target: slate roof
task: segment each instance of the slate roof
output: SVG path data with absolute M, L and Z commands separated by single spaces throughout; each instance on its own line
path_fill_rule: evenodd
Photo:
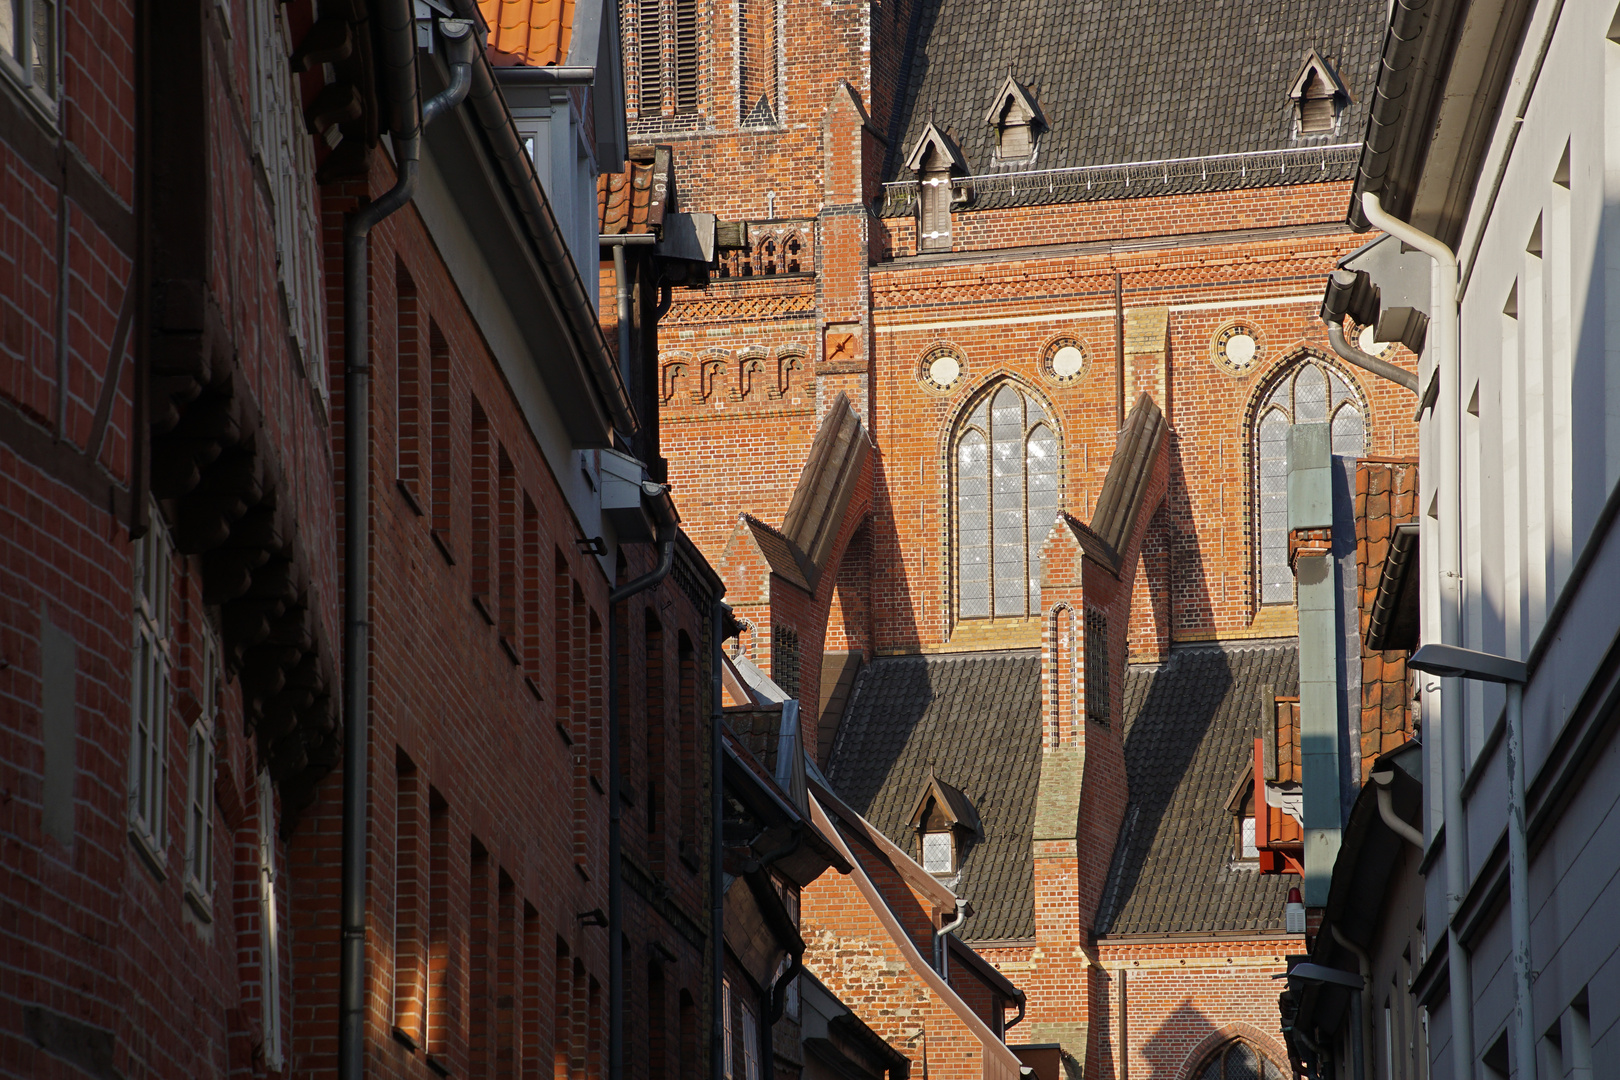
M 1233 864 L 1233 819 L 1224 805 L 1243 766 L 1252 760 L 1253 741 L 1260 733 L 1264 686 L 1281 696 L 1298 694 L 1297 647 L 1285 644 L 1178 647 L 1162 664 L 1130 666 L 1125 680 L 1124 739 L 1130 798 L 1095 923 L 1098 934 L 1148 934 L 1285 930 L 1286 891 L 1294 879 Z
M 913 180 L 901 166 L 931 120 L 956 141 L 973 175 L 1013 170 L 1047 170 L 1360 142 L 1365 126 L 1385 29 L 1386 0 L 1340 0 L 1308 5 L 1286 0 L 1016 0 L 922 0 L 903 66 L 908 89 L 889 126 L 886 180 Z M 1329 59 L 1352 96 L 1335 133 L 1296 139 L 1290 87 L 1312 48 Z M 994 129 L 985 122 L 986 111 L 1010 74 L 1030 90 L 1047 120 L 1034 161 L 997 165 L 994 156 Z M 1181 190 L 1280 182 L 1252 174 L 1245 177 L 1183 181 Z M 1355 155 L 1331 167 L 1322 179 L 1344 179 L 1354 174 Z M 1022 201 L 1044 201 L 1042 186 L 1030 184 Z
M 746 513 L 743 518 L 763 556 L 773 572 L 807 592 L 813 591 L 794 546 L 781 532 Z
M 917 842 L 908 820 L 931 773 L 966 793 L 979 817 L 985 838 L 967 847 L 951 889 L 971 902 L 975 911 L 957 934 L 967 942 L 1034 938 L 1032 841 L 1040 761 L 1039 655 L 1034 651 L 878 658 L 861 670 L 828 764 L 827 776 L 836 793 L 897 845 L 916 855 Z

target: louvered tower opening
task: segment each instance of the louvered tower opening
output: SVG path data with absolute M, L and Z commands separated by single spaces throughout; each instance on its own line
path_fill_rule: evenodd
M 675 55 L 674 59 L 675 109 L 676 113 L 690 113 L 698 110 L 698 25 L 697 0 L 674 0 L 675 18 Z
M 637 16 L 638 58 L 638 112 L 644 118 L 660 115 L 662 106 L 662 48 L 660 18 L 662 0 L 638 0 Z

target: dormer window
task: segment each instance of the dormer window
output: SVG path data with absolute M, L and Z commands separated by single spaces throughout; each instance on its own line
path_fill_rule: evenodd
M 1339 114 L 1350 101 L 1350 95 L 1331 64 L 1313 49 L 1292 84 L 1290 95 L 1295 107 L 1296 133 L 1300 135 L 1331 134 L 1337 130 Z
M 959 871 L 963 858 L 973 842 L 982 838 L 982 831 L 976 811 L 965 793 L 931 773 L 915 806 L 910 823 L 919 836 L 918 852 L 922 866 L 928 873 L 938 876 L 951 876 Z
M 918 210 L 918 251 L 951 251 L 951 210 L 955 199 L 952 177 L 966 172 L 965 163 L 954 143 L 934 123 L 929 123 L 907 160 L 906 167 L 917 175 L 919 187 Z
M 1029 89 L 1009 75 L 994 99 L 985 121 L 996 130 L 996 158 L 998 162 L 1026 163 L 1032 161 L 1036 152 L 1039 132 L 1045 125 L 1044 116 Z
M 922 837 L 922 861 L 924 869 L 930 874 L 939 875 L 949 875 L 956 870 L 956 862 L 953 838 L 951 832 L 947 829 L 941 831 L 923 832 Z

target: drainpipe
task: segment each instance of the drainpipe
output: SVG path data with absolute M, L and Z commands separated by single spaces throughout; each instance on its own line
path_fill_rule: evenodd
M 1330 924 L 1330 930 L 1335 941 L 1356 957 L 1362 982 L 1362 989 L 1354 1002 L 1355 1008 L 1352 1023 L 1356 1030 L 1356 1041 L 1354 1045 L 1354 1069 L 1357 1080 L 1364 1080 L 1368 1077 L 1371 1064 L 1374 1059 L 1372 1043 L 1371 1018 L 1371 963 L 1367 952 L 1342 934 L 1337 926 Z
M 727 609 L 718 598 L 712 602 L 710 655 L 711 677 L 711 846 L 710 866 L 711 920 L 710 924 L 712 997 L 710 1080 L 724 1080 L 724 968 L 725 946 L 723 937 L 724 885 L 722 855 L 724 848 L 723 813 L 723 733 L 722 640 Z
M 599 239 L 601 246 L 612 246 L 616 289 L 619 366 L 623 378 L 630 353 L 631 307 L 631 295 L 625 246 L 650 246 L 656 243 L 657 237 L 650 233 L 601 235 Z
M 608 602 L 608 720 L 607 724 L 609 825 L 608 876 L 609 995 L 609 1080 L 619 1080 L 623 1073 L 623 1037 L 624 984 L 623 961 L 622 787 L 620 755 L 618 605 L 630 597 L 659 585 L 672 569 L 678 521 L 666 490 L 659 487 L 659 561 L 652 571 L 611 591 Z
M 1391 792 L 1388 785 L 1394 780 L 1394 774 L 1391 770 L 1371 773 L 1370 778 L 1377 786 L 1376 798 L 1381 820 L 1396 835 L 1416 847 L 1421 854 L 1425 849 L 1421 833 L 1399 817 L 1394 811 Z
M 369 601 L 370 375 L 368 308 L 368 238 L 371 228 L 410 202 L 418 176 L 421 130 L 427 121 L 462 101 L 470 85 L 471 21 L 442 18 L 437 25 L 451 57 L 452 84 L 418 110 L 415 23 L 412 4 L 397 0 L 374 9 L 382 29 L 379 65 L 383 70 L 385 105 L 395 113 L 394 144 L 398 177 L 392 190 L 347 215 L 344 227 L 344 352 L 345 356 L 344 437 L 344 630 L 343 675 L 345 721 L 343 771 L 341 894 L 339 1074 L 341 1080 L 361 1080 L 364 1072 L 367 805 L 367 768 L 369 733 L 369 648 L 371 632 Z
M 948 981 L 948 943 L 945 936 L 958 928 L 968 916 L 967 903 L 964 898 L 958 897 L 955 917 L 950 922 L 942 924 L 935 932 L 935 945 L 936 969 L 942 977 Z
M 1330 342 L 1335 352 L 1340 358 L 1373 374 L 1402 386 L 1415 393 L 1421 393 L 1417 375 L 1361 350 L 1345 338 L 1342 323 L 1324 317 Z
M 1461 646 L 1460 575 L 1460 412 L 1458 274 L 1456 255 L 1441 241 L 1384 212 L 1377 194 L 1366 192 L 1361 205 L 1368 222 L 1435 260 L 1435 270 L 1429 347 L 1434 349 L 1440 390 L 1433 417 L 1439 428 L 1439 537 L 1438 566 L 1440 581 L 1439 628 L 1441 644 Z M 1456 931 L 1456 918 L 1469 883 L 1466 810 L 1462 789 L 1464 772 L 1463 722 L 1460 678 L 1442 677 L 1440 700 L 1443 816 L 1446 833 L 1445 849 L 1448 963 L 1454 1080 L 1472 1080 L 1475 1074 L 1471 963 Z

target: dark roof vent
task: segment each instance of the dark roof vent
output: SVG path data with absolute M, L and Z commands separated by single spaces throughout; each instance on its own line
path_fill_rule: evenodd
M 1029 89 L 1009 75 L 998 92 L 986 117 L 986 123 L 995 128 L 997 133 L 996 157 L 998 161 L 1028 161 L 1034 157 L 1039 130 L 1046 126 L 1044 115 Z
M 1339 112 L 1350 102 L 1350 94 L 1329 62 L 1313 49 L 1307 56 L 1289 91 L 1289 96 L 1294 101 L 1298 135 L 1329 134 L 1337 130 Z

